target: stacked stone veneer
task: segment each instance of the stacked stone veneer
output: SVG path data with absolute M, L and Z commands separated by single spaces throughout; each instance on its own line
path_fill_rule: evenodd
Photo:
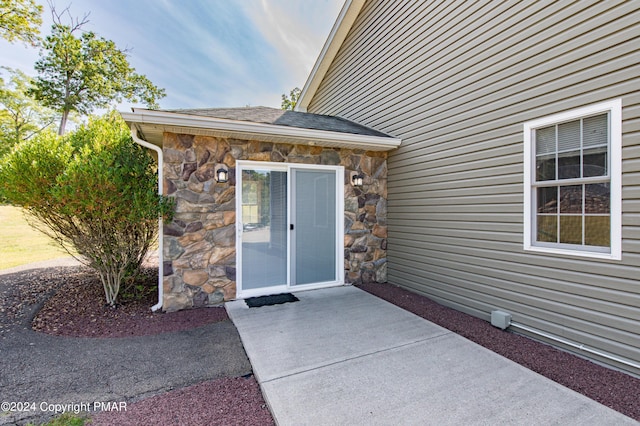
M 386 282 L 387 273 L 386 256 L 387 234 L 387 153 L 298 145 L 270 143 L 233 139 L 165 133 L 163 150 L 164 158 L 164 193 L 175 198 L 176 210 L 172 222 L 164 225 L 164 294 L 163 309 L 168 311 L 219 304 L 236 296 L 235 204 L 236 160 L 242 160 L 332 165 L 345 166 L 345 228 L 344 253 L 345 283 Z M 215 166 L 223 163 L 229 168 L 230 176 L 228 183 L 217 183 L 214 178 Z M 350 183 L 351 171 L 361 171 L 365 176 L 363 188 L 354 188 Z

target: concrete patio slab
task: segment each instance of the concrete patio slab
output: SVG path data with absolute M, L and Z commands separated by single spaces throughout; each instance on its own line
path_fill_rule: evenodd
M 383 350 L 397 347 L 449 333 L 446 329 L 428 322 L 378 298 L 353 287 L 339 287 L 298 293 L 299 302 L 249 309 L 243 300 L 226 303 L 227 310 L 234 323 L 242 323 L 243 342 L 247 351 L 256 354 L 251 361 L 258 381 L 267 381 Z
M 369 425 L 426 424 L 517 424 L 610 425 L 638 424 L 634 420 L 537 374 L 462 337 L 354 287 L 341 287 L 296 293 L 299 302 L 249 309 L 243 301 L 229 302 L 226 307 L 239 332 L 257 378 L 278 425 L 307 425 L 365 424 Z

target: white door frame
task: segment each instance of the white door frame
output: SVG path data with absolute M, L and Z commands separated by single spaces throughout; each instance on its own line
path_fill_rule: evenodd
M 250 297 L 287 292 L 292 290 L 300 291 L 344 285 L 344 263 L 342 254 L 344 250 L 344 166 L 313 165 L 294 163 L 283 163 L 240 160 L 236 162 L 236 298 L 240 299 Z M 255 289 L 242 290 L 242 236 L 243 232 L 242 217 L 242 171 L 249 169 L 260 169 L 274 171 L 287 171 L 287 218 L 292 224 L 293 188 L 292 181 L 293 175 L 292 170 L 296 169 L 303 170 L 313 170 L 336 171 L 336 217 L 335 280 L 317 283 L 298 285 L 291 285 L 291 275 L 292 267 L 291 263 L 292 235 L 291 229 L 287 233 L 287 276 L 286 283 L 282 285 L 266 287 Z

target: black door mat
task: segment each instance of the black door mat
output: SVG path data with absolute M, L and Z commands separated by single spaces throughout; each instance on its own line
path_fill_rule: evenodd
M 253 297 L 245 299 L 245 302 L 249 308 L 281 304 L 298 301 L 299 299 L 290 293 L 284 293 L 282 294 L 272 295 L 257 297 Z

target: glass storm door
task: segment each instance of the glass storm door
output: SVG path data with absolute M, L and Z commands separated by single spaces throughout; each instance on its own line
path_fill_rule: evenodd
M 328 168 L 309 166 L 301 167 L 284 164 L 267 163 L 263 164 L 240 164 L 237 170 L 239 176 L 237 200 L 238 256 L 238 297 L 247 297 L 284 292 L 291 288 L 309 288 L 338 285 L 343 281 L 339 269 L 339 256 L 342 226 L 343 204 L 337 195 L 343 195 L 336 184 L 342 183 L 343 168 L 339 167 Z

